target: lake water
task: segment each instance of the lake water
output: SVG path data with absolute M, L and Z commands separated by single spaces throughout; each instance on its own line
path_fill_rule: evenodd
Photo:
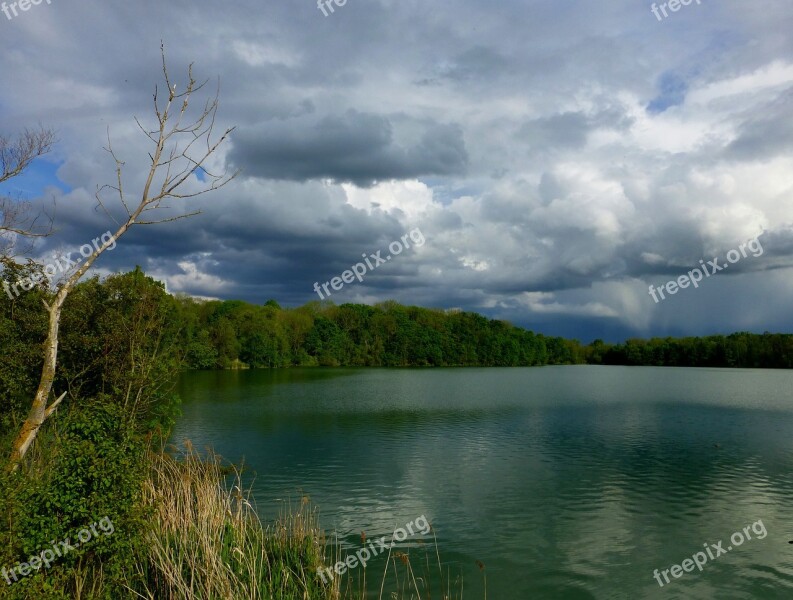
M 190 439 L 198 447 L 211 446 L 224 457 L 257 471 L 253 487 L 260 514 L 267 520 L 277 514 L 281 501 L 308 495 L 320 509 L 321 524 L 353 552 L 361 547 L 361 531 L 373 540 L 426 515 L 433 525 L 443 566 L 464 576 L 464 599 L 484 599 L 485 576 L 488 599 L 499 599 L 793 598 L 793 460 L 793 373 L 786 371 L 571 366 L 503 369 L 306 369 L 185 373 L 179 385 L 185 406 L 172 440 Z M 652 575 L 707 549 L 715 558 L 676 579 L 669 570 L 662 589 Z M 732 547 L 731 536 L 747 527 L 751 539 L 720 556 L 713 546 Z M 379 585 L 383 561 L 371 561 L 366 577 Z M 418 538 L 408 538 L 401 546 L 416 551 Z

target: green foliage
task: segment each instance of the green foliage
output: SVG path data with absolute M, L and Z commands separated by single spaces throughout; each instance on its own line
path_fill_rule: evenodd
M 75 575 L 89 567 L 101 568 L 106 598 L 118 597 L 124 591 L 121 583 L 133 567 L 132 556 L 142 543 L 141 532 L 146 530 L 146 518 L 140 501 L 142 483 L 146 473 L 145 444 L 121 408 L 103 398 L 72 408 L 46 442 L 47 452 L 36 461 L 36 472 L 5 477 L 1 482 L 9 528 L 2 537 L 11 542 L 0 555 L 3 565 L 13 565 L 52 547 L 54 542 L 66 541 L 76 547 L 55 560 L 49 570 L 40 570 L 14 584 L 11 590 L 20 597 L 49 597 L 48 588 L 73 591 Z M 78 544 L 78 532 L 102 521 L 105 529 L 96 526 L 89 543 Z
M 777 368 L 793 368 L 793 334 L 771 334 L 767 332 L 762 335 L 740 332 L 726 336 L 718 335 L 699 338 L 694 337 L 680 338 L 653 338 L 649 340 L 631 339 L 622 344 L 607 346 L 597 339 L 591 346 L 590 362 L 615 365 L 624 365 L 714 367 Z
M 328 303 L 313 302 L 296 309 L 283 309 L 273 301 L 257 306 L 237 301 L 200 303 L 183 297 L 180 302 L 185 323 L 183 345 L 188 349 L 186 358 L 187 366 L 194 369 L 231 368 L 240 361 L 251 368 L 291 366 L 525 366 L 549 364 L 570 364 L 583 362 L 583 351 L 578 343 L 558 338 L 550 338 L 517 328 L 506 322 L 490 320 L 478 314 L 403 306 L 391 301 L 372 306 L 349 304 L 338 306 Z
M 192 368 L 199 369 L 214 369 L 218 363 L 218 353 L 216 349 L 213 345 L 210 338 L 210 332 L 206 330 L 201 330 L 191 339 L 187 346 L 186 361 Z
M 127 413 L 145 431 L 158 427 L 168 432 L 178 412 L 179 402 L 173 391 L 175 379 L 183 364 L 182 329 L 183 311 L 175 299 L 166 292 L 163 284 L 147 276 L 138 268 L 129 273 L 111 276 L 101 282 L 96 278 L 79 284 L 66 301 L 62 319 L 58 376 L 55 385 L 56 389 L 70 389 L 72 397 L 94 397 L 103 394 L 107 400 L 124 406 Z
M 5 517 L 0 524 L 0 566 L 13 566 L 51 547 L 53 542 L 75 540 L 78 532 L 107 517 L 118 533 L 94 535 L 92 541 L 58 558 L 49 570 L 37 572 L 13 584 L 3 598 L 116 598 L 129 596 L 125 586 L 140 576 L 132 555 L 139 549 L 148 526 L 141 496 L 142 481 L 149 467 L 143 453 L 153 432 L 164 430 L 164 436 L 176 418 L 179 398 L 172 392 L 176 376 L 183 363 L 181 305 L 165 291 L 164 286 L 136 270 L 131 273 L 109 277 L 104 281 L 94 278 L 77 285 L 65 304 L 61 321 L 59 362 L 53 392 L 70 391 L 57 414 L 46 422 L 18 474 L 5 474 L 5 464 L 0 464 L 0 513 Z M 11 438 L 16 434 L 33 398 L 40 374 L 48 318 L 41 302 L 52 295 L 43 284 L 14 298 L 0 297 L 0 344 L 6 356 L 0 363 L 0 407 L 3 427 L 0 438 L 3 455 L 8 456 Z M 33 265 L 4 264 L 3 279 L 14 282 L 36 269 Z M 82 586 L 97 586 L 91 592 Z
M 186 365 L 195 369 L 228 368 L 241 362 L 252 368 L 292 366 L 529 366 L 571 364 L 610 364 L 676 366 L 793 368 L 793 335 L 736 333 L 725 337 L 633 339 L 618 345 L 606 344 L 600 339 L 585 347 L 579 341 L 536 334 L 499 320 L 491 320 L 479 314 L 453 310 L 447 311 L 407 306 L 389 300 L 374 306 L 312 302 L 297 309 L 284 309 L 271 300 L 262 307 L 239 301 L 203 302 L 180 298 L 185 335 L 182 343 L 187 349 Z
M 28 407 L 41 375 L 42 357 L 41 344 L 46 337 L 47 321 L 42 302 L 48 295 L 42 284 L 27 292 L 17 288 L 21 293 L 17 296 L 11 286 L 41 271 L 35 264 L 18 265 L 3 260 L 3 269 L 0 279 L 0 285 L 7 283 L 10 291 L 0 290 L 0 347 L 3 355 L 0 361 L 0 437 L 19 428 L 19 414 Z

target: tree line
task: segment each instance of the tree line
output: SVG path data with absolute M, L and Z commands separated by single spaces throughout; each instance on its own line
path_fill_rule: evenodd
M 793 368 L 793 335 L 743 332 L 703 337 L 632 339 L 620 344 L 608 344 L 599 339 L 585 345 L 576 340 L 543 335 L 471 312 L 404 306 L 392 301 L 370 305 L 311 302 L 299 308 L 283 308 L 273 299 L 260 306 L 237 300 L 204 302 L 181 296 L 178 300 L 185 321 L 182 325 L 186 351 L 185 364 L 190 369 L 241 368 L 268 368 L 298 366 L 364 366 L 387 367 L 424 366 L 530 366 L 576 364 L 699 367 Z
M 168 405 L 147 396 L 167 378 L 162 375 L 184 369 L 272 368 L 300 366 L 406 367 L 453 366 L 531 366 L 577 364 L 714 367 L 793 368 L 793 335 L 743 332 L 705 337 L 634 339 L 611 345 L 597 339 L 587 346 L 578 341 L 543 335 L 471 312 L 405 306 L 390 300 L 373 306 L 313 301 L 296 308 L 282 308 L 274 299 L 260 305 L 237 300 L 202 301 L 183 295 L 172 296 L 138 268 L 131 272 L 101 280 L 96 277 L 79 283 L 65 304 L 60 349 L 62 363 L 56 385 L 74 397 L 116 392 L 133 377 L 139 399 L 124 399 L 128 406 L 144 412 L 145 404 L 162 408 Z M 41 372 L 41 346 L 47 334 L 47 323 L 39 308 L 47 293 L 34 289 L 18 298 L 0 295 L 0 344 L 5 354 L 0 366 L 0 401 L 14 414 L 22 409 Z M 3 279 L 25 277 L 32 266 L 5 269 Z M 118 357 L 119 344 L 137 351 L 124 353 L 124 363 Z M 135 357 L 153 356 L 146 364 L 134 364 Z
M 597 340 L 585 348 L 586 361 L 593 364 L 640 366 L 709 367 L 754 368 L 793 368 L 793 334 L 782 334 L 738 332 L 728 335 L 715 335 L 703 337 L 631 339 L 621 344 L 609 345 Z
M 237 367 L 266 368 L 297 366 L 363 366 L 386 367 L 423 366 L 530 366 L 552 364 L 569 364 L 576 361 L 575 343 L 558 337 L 549 337 L 516 327 L 504 321 L 492 320 L 475 313 L 405 306 L 393 301 L 382 302 L 373 306 L 358 304 L 336 304 L 315 301 L 296 308 L 283 308 L 273 299 L 260 306 L 237 300 L 203 302 L 181 296 L 177 301 L 180 307 L 187 367 L 195 369 L 233 368 Z

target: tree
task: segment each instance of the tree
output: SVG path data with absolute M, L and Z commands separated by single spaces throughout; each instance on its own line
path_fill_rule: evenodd
M 98 189 L 96 195 L 97 203 L 111 219 L 115 220 L 106 207 L 102 196 L 106 189 L 111 191 L 127 214 L 111 238 L 106 241 L 59 285 L 50 303 L 44 302 L 48 315 L 48 327 L 44 350 L 44 361 L 39 385 L 26 419 L 13 445 L 8 468 L 15 471 L 44 423 L 53 413 L 67 392 L 50 402 L 57 364 L 60 321 L 64 302 L 82 277 L 90 270 L 100 255 L 113 246 L 133 225 L 151 225 L 193 216 L 200 211 L 154 220 L 142 219 L 143 215 L 153 211 L 169 209 L 168 201 L 193 198 L 223 187 L 238 174 L 213 174 L 206 167 L 208 161 L 235 128 L 228 128 L 218 138 L 213 137 L 218 104 L 218 94 L 205 102 L 197 117 L 188 123 L 183 121 L 190 118 L 188 108 L 193 95 L 201 90 L 207 82 L 199 83 L 193 78 L 192 63 L 188 68 L 188 82 L 184 91 L 177 94 L 177 85 L 172 83 L 168 73 L 164 49 L 161 45 L 162 71 L 166 86 L 166 100 L 162 103 L 158 87 L 154 91 L 153 102 L 157 122 L 155 128 L 148 130 L 135 118 L 139 128 L 154 145 L 153 151 L 149 154 L 150 166 L 145 183 L 134 208 L 130 208 L 127 193 L 123 185 L 123 162 L 118 158 L 109 141 L 107 149 L 116 164 L 116 183 Z M 185 185 L 198 180 L 204 184 L 198 190 L 184 190 Z
M 45 338 L 47 328 L 46 315 L 41 309 L 41 300 L 47 296 L 43 286 L 38 286 L 16 298 L 0 291 L 0 346 L 3 352 L 3 358 L 0 362 L 0 432 L 4 436 L 11 431 L 18 429 L 21 424 L 20 416 L 29 404 L 31 392 L 36 388 L 41 369 L 41 344 Z M 10 261 L 4 266 L 0 283 L 8 283 L 23 279 L 28 279 L 41 272 L 39 266 L 34 263 L 18 264 Z
M 38 131 L 26 130 L 15 139 L 0 135 L 0 184 L 24 172 L 35 159 L 49 152 L 54 142 L 54 134 L 51 130 L 42 128 Z
M 97 276 L 77 286 L 64 305 L 57 383 L 65 382 L 71 399 L 105 397 L 123 407 L 123 412 L 130 421 L 153 427 L 165 416 L 173 402 L 172 388 L 179 368 L 183 363 L 184 350 L 180 343 L 181 326 L 178 303 L 165 289 L 164 284 L 145 275 L 137 266 L 131 273 L 112 275 L 100 283 Z
M 49 152 L 54 142 L 54 132 L 49 129 L 41 128 L 37 130 L 26 130 L 13 139 L 9 137 L 0 135 L 0 183 L 3 183 L 23 173 L 35 159 Z M 0 261 L 7 265 L 9 256 L 13 251 L 17 237 L 31 238 L 48 236 L 52 233 L 51 220 L 45 225 L 39 222 L 39 217 L 33 217 L 31 204 L 27 201 L 16 200 L 5 196 L 0 196 Z

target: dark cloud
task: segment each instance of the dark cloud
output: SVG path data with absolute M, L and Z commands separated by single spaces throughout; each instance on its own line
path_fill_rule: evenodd
M 97 185 L 114 182 L 114 163 L 103 149 L 108 131 L 124 165 L 124 186 L 132 200 L 143 188 L 151 145 L 135 127 L 133 115 L 152 123 L 151 94 L 160 76 L 159 40 L 165 40 L 171 75 L 181 86 L 189 62 L 211 96 L 220 84 L 219 128 L 237 125 L 230 144 L 210 166 L 214 171 L 243 166 L 244 173 L 224 190 L 175 205 L 169 215 L 199 208 L 202 216 L 154 227 L 136 228 L 100 264 L 104 273 L 140 265 L 165 280 L 172 291 L 261 302 L 273 297 L 290 306 L 317 298 L 311 288 L 419 226 L 428 242 L 338 293 L 337 302 L 393 299 L 422 305 L 477 310 L 543 331 L 583 338 L 790 328 L 793 202 L 790 110 L 793 85 L 793 19 L 788 0 L 766 0 L 761 11 L 749 11 L 737 0 L 692 6 L 660 23 L 635 0 L 550 2 L 511 0 L 490 4 L 466 0 L 349 2 L 325 18 L 314 3 L 187 0 L 117 5 L 85 0 L 38 6 L 1 26 L 0 133 L 42 123 L 56 128 L 60 142 L 51 156 L 10 188 L 49 207 L 56 200 L 58 234 L 37 246 L 41 254 L 78 248 L 114 225 L 92 199 Z M 655 306 L 646 291 L 764 231 L 764 255 L 743 261 L 697 289 Z
M 530 121 L 523 126 L 518 133 L 519 138 L 529 143 L 536 148 L 545 150 L 553 147 L 568 148 L 574 148 L 582 146 L 586 142 L 589 121 L 583 113 L 564 113 Z
M 396 179 L 410 179 L 433 175 L 464 175 L 468 159 L 462 130 L 459 126 L 434 123 L 422 123 L 419 139 L 410 145 L 402 145 L 395 142 L 394 126 L 391 120 L 385 116 L 363 113 L 351 109 L 342 115 L 327 116 L 316 122 L 297 121 L 261 126 L 244 131 L 235 137 L 233 151 L 230 157 L 232 163 L 244 169 L 247 175 L 272 179 L 303 181 L 314 179 L 329 179 L 339 182 L 351 182 L 363 187 L 373 186 L 378 181 Z

